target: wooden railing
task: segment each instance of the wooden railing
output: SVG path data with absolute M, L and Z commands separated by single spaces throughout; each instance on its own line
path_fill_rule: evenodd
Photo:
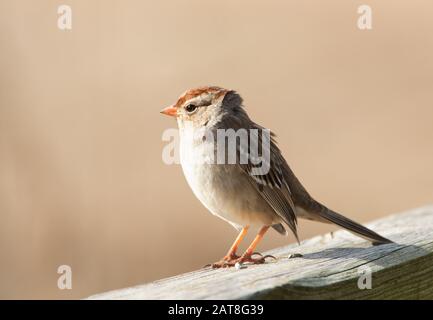
M 267 252 L 277 257 L 277 261 L 271 261 L 263 265 L 256 265 L 241 269 L 203 269 L 165 279 L 142 285 L 94 295 L 89 299 L 433 299 L 433 206 L 428 206 L 392 216 L 367 224 L 370 228 L 393 240 L 394 244 L 375 246 L 342 230 L 303 241 L 300 246 L 293 244 Z M 295 253 L 301 253 L 303 257 L 289 258 Z

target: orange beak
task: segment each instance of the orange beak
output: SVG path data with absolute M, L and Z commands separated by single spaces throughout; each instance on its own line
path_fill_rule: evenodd
M 170 105 L 172 106 L 167 107 L 160 111 L 160 113 L 170 116 L 176 117 L 177 115 L 177 109 L 174 105 Z

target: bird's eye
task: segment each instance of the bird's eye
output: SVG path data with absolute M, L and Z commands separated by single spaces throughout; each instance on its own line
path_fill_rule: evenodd
M 194 113 L 197 109 L 198 107 L 197 106 L 193 104 L 190 104 L 186 106 L 185 109 L 188 113 Z

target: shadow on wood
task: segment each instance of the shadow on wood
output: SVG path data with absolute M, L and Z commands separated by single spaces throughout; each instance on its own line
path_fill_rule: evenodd
M 428 206 L 385 218 L 368 224 L 368 227 L 397 243 L 375 246 L 342 230 L 333 233 L 303 241 L 300 246 L 293 244 L 266 252 L 277 257 L 277 261 L 261 265 L 249 266 L 243 269 L 204 269 L 130 288 L 113 291 L 92 296 L 88 299 L 433 299 L 433 206 Z M 371 289 L 360 289 L 357 283 L 369 278 L 371 274 Z M 293 253 L 301 253 L 303 257 L 289 258 Z

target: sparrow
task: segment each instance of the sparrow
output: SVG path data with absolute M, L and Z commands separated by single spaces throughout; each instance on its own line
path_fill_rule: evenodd
M 179 130 L 180 146 L 180 162 L 187 181 L 194 194 L 211 213 L 228 222 L 238 230 L 239 234 L 227 253 L 221 260 L 210 265 L 214 268 L 230 267 L 245 264 L 263 264 L 268 257 L 255 252 L 257 246 L 270 227 L 284 236 L 289 228 L 299 243 L 297 231 L 297 219 L 299 218 L 338 225 L 357 235 L 370 241 L 375 245 L 393 242 L 373 231 L 346 217 L 328 208 L 314 199 L 306 190 L 291 170 L 276 143 L 276 136 L 271 131 L 268 140 L 264 134 L 267 130 L 250 119 L 243 105 L 243 99 L 236 91 L 214 86 L 207 86 L 188 90 L 178 98 L 176 103 L 162 110 L 161 113 L 176 118 Z M 248 146 L 236 146 L 235 162 L 217 161 L 218 149 L 221 145 L 218 140 L 218 133 L 228 130 L 235 132 L 242 130 L 259 133 L 248 138 Z M 268 159 L 262 159 L 267 170 L 258 171 L 257 154 L 251 152 L 253 141 L 262 145 L 262 150 L 269 149 Z M 250 245 L 242 255 L 237 255 L 237 249 L 250 228 L 260 229 Z M 229 143 L 222 145 L 223 151 L 227 152 Z M 244 155 L 244 162 L 240 161 Z

